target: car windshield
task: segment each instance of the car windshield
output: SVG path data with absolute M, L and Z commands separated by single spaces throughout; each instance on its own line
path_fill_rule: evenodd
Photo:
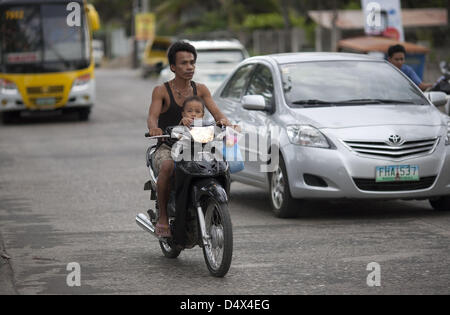
M 428 104 L 421 92 L 398 71 L 386 62 L 372 61 L 326 61 L 322 62 L 310 62 L 283 64 L 280 68 L 285 96 L 288 106 L 295 107 L 338 106 L 376 104 Z
M 245 59 L 242 50 L 225 50 L 221 49 L 219 50 L 197 50 L 197 63 L 238 63 Z
M 86 23 L 82 14 L 81 26 L 69 26 L 67 22 L 68 12 L 64 4 L 44 4 L 40 5 L 12 6 L 0 7 L 0 17 L 0 53 L 2 72 L 16 73 L 62 72 L 84 68 L 89 65 L 89 47 L 87 43 L 88 36 Z

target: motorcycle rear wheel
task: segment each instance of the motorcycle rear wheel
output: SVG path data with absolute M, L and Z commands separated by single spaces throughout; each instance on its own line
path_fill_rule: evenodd
M 224 277 L 229 270 L 232 260 L 233 242 L 232 225 L 227 203 L 221 203 L 211 197 L 207 202 L 206 206 L 205 217 L 206 232 L 209 237 L 208 241 L 208 245 L 203 247 L 204 258 L 210 274 L 215 277 Z

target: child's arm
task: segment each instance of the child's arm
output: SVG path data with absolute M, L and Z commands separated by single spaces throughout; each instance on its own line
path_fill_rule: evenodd
M 183 126 L 190 127 L 192 125 L 193 121 L 191 118 L 185 117 L 180 121 L 180 125 L 185 125 Z

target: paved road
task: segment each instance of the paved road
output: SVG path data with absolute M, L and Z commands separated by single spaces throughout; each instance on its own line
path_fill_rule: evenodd
M 229 274 L 223 280 L 209 277 L 200 248 L 183 252 L 177 260 L 168 260 L 163 257 L 158 244 L 134 223 L 135 213 L 147 210 L 148 196 L 143 190 L 143 183 L 147 180 L 144 158 L 147 143 L 143 136 L 146 126 L 145 120 L 153 82 L 140 80 L 137 72 L 127 70 L 98 70 L 98 100 L 90 122 L 79 122 L 72 116 L 41 119 L 28 119 L 14 125 L 0 126 L 0 257 L 0 294 L 305 294 L 450 294 L 450 213 L 435 213 L 426 201 L 402 202 L 364 202 L 360 201 L 316 202 L 298 218 L 287 220 L 272 217 L 267 195 L 264 191 L 237 183 L 232 184 L 231 214 L 234 227 L 234 256 Z M 80 266 L 81 286 L 67 286 L 67 279 L 73 280 L 73 269 L 66 269 L 73 261 Z M 376 269 L 365 270 L 370 262 L 376 262 L 380 268 L 380 279 Z M 380 280 L 381 286 L 368 287 L 368 280 Z

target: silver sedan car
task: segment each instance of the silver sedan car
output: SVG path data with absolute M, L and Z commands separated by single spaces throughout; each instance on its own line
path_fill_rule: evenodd
M 216 91 L 213 97 L 225 115 L 242 127 L 244 136 L 239 141 L 241 152 L 245 161 L 245 170 L 232 176 L 232 180 L 265 188 L 269 191 L 272 207 L 277 217 L 291 217 L 301 211 L 306 199 L 429 199 L 435 210 L 450 210 L 450 118 L 441 113 L 436 107 L 446 105 L 445 94 L 435 92 L 423 94 L 403 73 L 386 61 L 363 55 L 334 53 L 295 53 L 250 58 L 241 63 Z

